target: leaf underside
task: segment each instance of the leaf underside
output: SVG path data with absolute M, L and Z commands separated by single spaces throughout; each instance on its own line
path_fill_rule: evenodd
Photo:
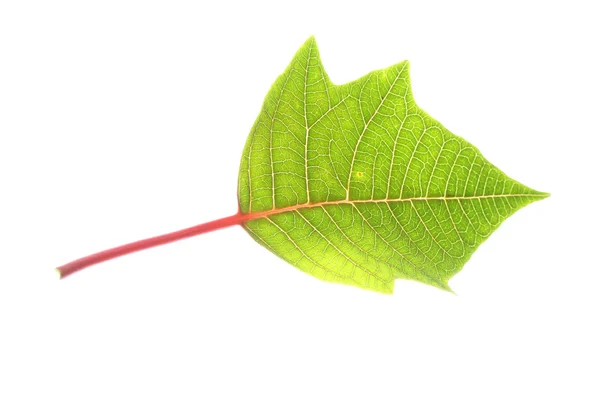
M 385 69 L 372 72 L 357 80 L 343 85 L 332 84 L 321 63 L 315 40 L 311 37 L 298 51 L 288 67 L 272 86 L 248 138 L 242 157 L 239 178 L 239 201 L 242 214 L 258 214 L 243 226 L 257 242 L 299 269 L 325 281 L 347 284 L 384 293 L 392 293 L 395 278 L 412 279 L 449 291 L 448 280 L 460 270 L 476 249 L 506 218 L 524 206 L 548 195 L 529 188 L 508 177 L 484 158 L 474 146 L 450 132 L 416 105 L 410 88 L 409 64 L 405 61 Z

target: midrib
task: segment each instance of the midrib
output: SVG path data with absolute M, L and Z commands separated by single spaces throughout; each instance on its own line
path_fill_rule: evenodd
M 274 215 L 306 209 L 321 207 L 331 205 L 342 205 L 346 204 L 350 205 L 370 203 L 394 203 L 420 201 L 445 201 L 468 200 L 477 200 L 493 198 L 508 198 L 519 197 L 544 198 L 549 195 L 545 193 L 540 193 L 536 194 L 498 194 L 474 196 L 431 197 L 419 197 L 396 199 L 378 199 L 356 200 L 344 200 L 301 204 L 282 208 L 244 214 L 239 215 L 241 222 L 267 217 Z

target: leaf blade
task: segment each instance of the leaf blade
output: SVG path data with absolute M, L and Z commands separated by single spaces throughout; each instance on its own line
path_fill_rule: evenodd
M 243 226 L 259 243 L 298 268 L 320 279 L 352 285 L 385 293 L 392 293 L 395 279 L 414 279 L 449 291 L 448 280 L 459 271 L 479 245 L 509 216 L 522 207 L 546 196 L 511 179 L 486 160 L 474 146 L 451 133 L 417 106 L 411 93 L 408 62 L 403 62 L 382 70 L 372 72 L 353 82 L 337 86 L 331 83 L 322 65 L 314 38 L 310 38 L 299 50 L 286 70 L 274 83 L 248 138 L 240 166 L 239 197 L 241 213 L 254 215 Z

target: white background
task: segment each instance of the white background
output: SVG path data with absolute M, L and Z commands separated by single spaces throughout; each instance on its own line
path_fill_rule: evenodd
M 599 28 L 594 2 L 472 2 L 379 2 L 371 0 L 357 3 L 315 1 L 262 3 L 121 1 L 83 2 L 2 1 L 0 14 L 0 398 L 5 399 L 531 399 L 600 399 L 598 215 Z M 246 137 L 271 83 L 282 72 L 299 46 L 314 33 L 325 65 L 334 83 L 343 83 L 407 58 L 411 63 L 413 90 L 418 104 L 452 131 L 476 145 L 487 158 L 515 179 L 553 196 L 529 206 L 507 220 L 451 282 L 457 296 L 414 282 L 396 281 L 396 294 L 388 296 L 322 282 L 299 272 L 254 242 L 242 229 L 236 227 L 102 264 L 59 282 L 52 268 L 95 251 L 236 213 L 237 166 Z

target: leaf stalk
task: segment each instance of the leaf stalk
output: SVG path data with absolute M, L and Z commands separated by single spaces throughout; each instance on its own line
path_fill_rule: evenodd
M 83 257 L 56 268 L 59 275 L 60 279 L 64 278 L 76 272 L 96 264 L 139 251 L 159 246 L 221 229 L 241 224 L 248 219 L 249 215 L 239 212 L 234 215 L 208 222 L 184 229 L 169 233 L 137 241 L 106 250 L 90 255 Z

